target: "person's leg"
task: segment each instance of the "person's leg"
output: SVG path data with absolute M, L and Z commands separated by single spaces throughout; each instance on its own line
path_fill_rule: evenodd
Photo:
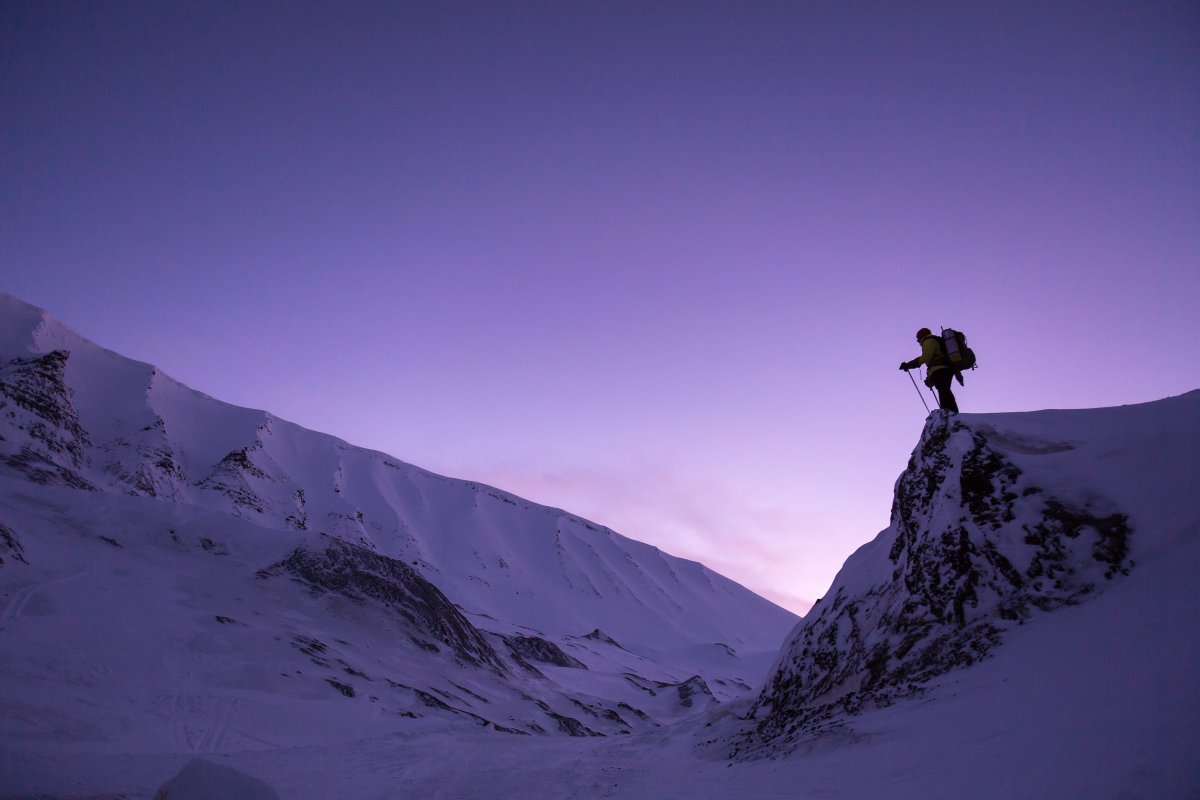
M 951 386 L 953 379 L 953 371 L 948 369 L 938 371 L 934 376 L 933 384 L 937 391 L 940 408 L 957 413 L 959 411 L 955 397 L 952 391 Z

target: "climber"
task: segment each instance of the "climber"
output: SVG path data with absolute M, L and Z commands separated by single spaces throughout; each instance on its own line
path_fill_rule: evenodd
M 958 406 L 951 388 L 951 383 L 956 374 L 946 361 L 941 339 L 932 333 L 930 329 L 922 327 L 916 334 L 916 339 L 920 343 L 922 352 L 916 359 L 900 363 L 900 369 L 906 371 L 917 368 L 924 363 L 927 367 L 927 373 L 924 383 L 928 386 L 936 389 L 940 408 L 958 414 Z

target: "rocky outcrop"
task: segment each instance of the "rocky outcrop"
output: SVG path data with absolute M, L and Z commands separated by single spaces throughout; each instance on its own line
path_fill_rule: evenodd
M 164 418 L 156 416 L 153 422 L 128 435 L 119 437 L 102 447 L 106 473 L 115 484 L 130 494 L 174 501 L 184 501 L 184 487 L 187 483 L 181 464 L 182 456 L 168 438 Z
M 267 509 L 267 503 L 253 487 L 252 482 L 266 481 L 270 480 L 266 471 L 256 463 L 252 455 L 261 451 L 261 443 L 256 442 L 253 447 L 243 447 L 226 454 L 207 476 L 196 484 L 199 488 L 221 494 L 230 499 L 234 513 L 254 512 L 251 516 L 263 514 Z
M 15 561 L 28 564 L 24 554 L 24 549 L 15 531 L 0 523 L 0 567 L 5 565 L 5 557 Z
M 516 659 L 521 662 L 537 662 L 562 667 L 587 670 L 586 665 L 566 653 L 556 644 L 540 637 L 530 636 L 505 636 L 504 641 Z
M 826 597 L 819 601 L 794 632 L 752 711 L 753 729 L 736 747 L 740 755 L 760 751 L 765 743 L 785 743 L 817 733 L 868 707 L 885 705 L 920 690 L 932 679 L 985 658 L 1010 626 L 1019 625 L 1035 614 L 1078 602 L 1130 568 L 1129 539 L 1132 532 L 1126 516 L 1096 500 L 1084 507 L 1051 495 L 989 443 L 987 432 L 935 411 L 896 488 L 891 527 L 849 560 Z
M 299 548 L 281 562 L 259 573 L 264 578 L 287 574 L 308 584 L 318 591 L 333 592 L 360 602 L 380 604 L 400 615 L 411 627 L 409 636 L 426 649 L 440 650 L 429 638 L 448 648 L 459 661 L 504 672 L 507 668 L 483 636 L 445 596 L 440 590 L 407 564 L 333 537 L 321 536 L 319 549 Z
M 40 356 L 13 359 L 0 368 L 0 411 L 7 419 L 7 427 L 15 434 L 0 438 L 0 460 L 19 474 L 37 483 L 64 485 L 88 490 L 96 488 L 82 475 L 87 464 L 88 436 L 81 425 L 65 380 L 65 371 L 69 353 L 64 350 L 56 350 Z
M 681 707 L 691 708 L 698 702 L 713 704 L 717 702 L 715 697 L 706 683 L 700 676 L 696 675 L 677 685 L 677 691 Z
M 582 637 L 582 638 L 600 642 L 611 645 L 620 649 L 624 649 L 617 641 L 597 627 L 591 632 Z

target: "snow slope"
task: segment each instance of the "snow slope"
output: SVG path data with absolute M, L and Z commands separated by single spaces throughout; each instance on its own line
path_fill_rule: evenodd
M 559 510 L 540 506 L 488 486 L 445 478 L 257 411 L 227 405 L 179 384 L 150 365 L 135 362 L 91 344 L 32 307 L 0 293 L 0 381 L 11 387 L 26 382 L 46 390 L 50 419 L 10 401 L 10 414 L 0 464 L 8 474 L 53 483 L 161 498 L 230 514 L 276 530 L 320 530 L 414 565 L 468 612 L 481 612 L 552 635 L 583 634 L 599 627 L 622 643 L 671 649 L 721 642 L 741 652 L 774 649 L 794 616 L 698 564 L 675 558 Z
M 565 515 L 480 486 L 444 479 L 254 412 L 225 406 L 76 338 L 19 304 L 3 316 L 0 514 L 0 797 L 151 797 L 160 786 L 249 785 L 284 798 L 763 798 L 1195 798 L 1200 792 L 1200 392 L 1122 409 L 931 416 L 897 485 L 892 524 L 848 559 L 826 594 L 751 679 L 757 605 L 749 602 L 745 630 L 729 617 L 695 619 L 723 602 L 721 579 Z M 521 596 L 527 590 L 570 608 L 542 610 Z
M 5 788 L 55 780 L 65 766 L 98 754 L 199 754 L 318 747 L 363 737 L 486 729 L 490 735 L 600 737 L 648 731 L 752 691 L 795 616 L 696 563 L 678 559 L 576 517 L 482 485 L 445 478 L 257 411 L 230 406 L 181 385 L 155 369 L 93 345 L 26 304 L 0 295 L 0 721 Z M 57 760 L 49 769 L 35 766 L 48 753 Z

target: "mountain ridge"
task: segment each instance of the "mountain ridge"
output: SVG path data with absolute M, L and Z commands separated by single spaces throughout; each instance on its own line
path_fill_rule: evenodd
M 134 362 L 94 345 L 55 322 L 47 313 L 0 295 L 5 308 L 0 355 L 14 374 L 4 385 L 10 388 L 37 372 L 49 390 L 46 401 L 60 418 L 57 439 L 50 441 L 45 419 L 29 423 L 32 442 L 8 442 L 5 463 L 10 470 L 40 470 L 41 480 L 60 479 L 72 485 L 142 494 L 222 510 L 274 528 L 324 531 L 420 567 L 464 606 L 491 613 L 501 607 L 527 624 L 565 634 L 601 627 L 628 641 L 685 643 L 676 633 L 708 629 L 714 638 L 760 648 L 783 629 L 791 615 L 694 562 L 677 558 L 564 511 L 536 504 L 494 487 L 438 475 L 378 451 L 356 447 L 334 437 L 310 431 L 263 411 L 232 406 L 184 386 L 149 364 Z M 574 594 L 576 614 L 561 604 L 547 604 L 528 589 L 543 582 L 547 568 Z M 661 621 L 653 633 L 632 628 L 628 621 L 648 612 Z M 508 532 L 522 514 L 539 534 L 517 537 Z M 701 613 L 674 596 L 680 592 L 700 599 Z M 605 613 L 605 607 L 638 606 L 639 614 Z M 749 604 L 731 612 L 727 604 Z
M 751 691 L 795 616 L 700 564 L 674 557 L 582 518 L 483 484 L 443 476 L 259 411 L 227 404 L 185 386 L 154 367 L 92 344 L 37 309 L 0 294 L 0 633 L 20 645 L 6 650 L 0 694 L 6 740 L 26 747 L 37 743 L 51 718 L 62 748 L 83 751 L 96 736 L 134 753 L 164 742 L 192 752 L 316 743 L 325 735 L 482 729 L 507 735 L 603 737 L 654 729 Z

